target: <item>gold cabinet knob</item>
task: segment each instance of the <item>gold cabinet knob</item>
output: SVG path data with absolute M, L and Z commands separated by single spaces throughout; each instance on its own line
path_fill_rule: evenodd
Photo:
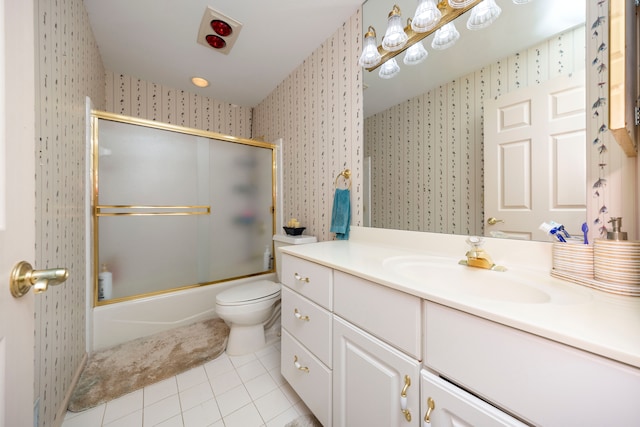
M 52 286 L 62 284 L 68 277 L 69 273 L 66 268 L 59 268 L 43 270 L 34 270 L 32 266 L 26 261 L 22 261 L 15 265 L 11 273 L 10 280 L 10 286 L 11 294 L 16 298 L 21 297 L 28 293 L 29 289 L 34 286 L 34 293 L 41 293 L 47 290 L 50 285 Z

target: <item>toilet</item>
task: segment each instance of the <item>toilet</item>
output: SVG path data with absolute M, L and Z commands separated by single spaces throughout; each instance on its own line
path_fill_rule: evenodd
M 242 355 L 254 352 L 264 347 L 267 343 L 265 329 L 279 323 L 281 284 L 268 280 L 260 280 L 237 285 L 216 295 L 216 314 L 225 321 L 230 328 L 230 332 L 226 350 L 228 355 Z M 276 276 L 280 281 L 280 253 L 278 249 L 283 246 L 317 242 L 316 237 L 303 235 L 299 236 L 273 235 L 276 258 Z

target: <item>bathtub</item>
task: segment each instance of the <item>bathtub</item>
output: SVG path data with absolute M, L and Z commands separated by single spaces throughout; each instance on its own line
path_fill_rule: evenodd
M 258 280 L 270 280 L 277 281 L 275 273 L 254 277 L 178 291 L 165 294 L 97 307 L 93 308 L 93 351 L 106 348 L 142 337 L 209 318 L 217 317 L 215 310 L 215 299 L 217 294 L 235 285 Z

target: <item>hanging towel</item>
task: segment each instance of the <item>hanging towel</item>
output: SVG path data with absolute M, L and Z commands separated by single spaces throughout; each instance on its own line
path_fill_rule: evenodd
M 336 239 L 341 240 L 348 240 L 349 236 L 350 214 L 350 190 L 346 189 L 335 189 L 330 232 L 336 233 Z

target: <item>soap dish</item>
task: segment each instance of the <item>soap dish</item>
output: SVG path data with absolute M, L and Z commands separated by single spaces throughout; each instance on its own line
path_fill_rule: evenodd
M 301 235 L 302 233 L 306 228 L 307 227 L 288 227 L 284 226 L 283 229 L 284 229 L 286 234 L 288 235 L 295 236 Z

